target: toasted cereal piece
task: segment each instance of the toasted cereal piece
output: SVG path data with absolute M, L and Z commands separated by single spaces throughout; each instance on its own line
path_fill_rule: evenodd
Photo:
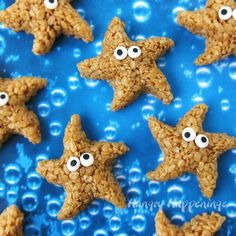
M 196 59 L 195 62 L 196 65 L 204 65 L 213 63 L 217 61 L 230 55 L 236 55 L 236 39 L 235 35 L 236 25 L 236 2 L 233 0 L 208 0 L 206 4 L 206 8 L 195 11 L 182 11 L 178 14 L 177 21 L 179 24 L 194 34 L 200 35 L 206 38 L 205 48 L 205 52 Z
M 92 30 L 88 24 L 71 5 L 69 0 L 65 0 L 61 1 L 57 0 L 15 0 L 17 1 L 5 10 L 0 11 L 0 21 L 5 26 L 12 29 L 16 32 L 24 30 L 27 33 L 34 35 L 33 52 L 38 55 L 43 54 L 47 54 L 52 47 L 57 37 L 61 34 L 70 35 L 74 36 L 79 39 L 83 39 L 85 42 L 89 42 L 93 40 Z
M 221 227 L 225 220 L 225 217 L 224 217 L 217 213 L 211 213 L 211 215 L 205 213 L 201 215 L 198 215 L 189 222 L 185 223 L 181 228 L 174 225 L 170 223 L 170 222 L 164 213 L 164 212 L 160 211 L 156 216 L 155 220 L 156 228 L 156 232 L 158 236 L 213 236 Z
M 119 155 L 123 155 L 128 151 L 128 147 L 123 143 L 113 142 L 97 142 L 88 140 L 82 128 L 79 115 L 73 115 L 65 131 L 64 142 L 64 153 L 60 159 L 43 161 L 38 164 L 37 172 L 46 179 L 50 183 L 63 186 L 66 193 L 64 204 L 58 215 L 58 219 L 69 219 L 74 217 L 87 207 L 92 202 L 94 198 L 100 198 L 108 201 L 118 207 L 123 208 L 126 206 L 125 197 L 118 183 L 113 176 L 111 168 L 112 161 L 116 159 Z
M 80 72 L 82 77 L 93 79 L 100 79 L 105 80 L 110 83 L 114 90 L 114 96 L 112 104 L 112 110 L 115 111 L 123 108 L 134 101 L 142 92 L 151 94 L 160 99 L 166 104 L 168 104 L 172 101 L 173 97 L 171 90 L 166 78 L 157 66 L 155 61 L 163 55 L 168 50 L 174 46 L 174 42 L 170 38 L 160 37 L 151 38 L 135 42 L 130 40 L 124 30 L 125 24 L 117 17 L 115 17 L 110 24 L 106 33 L 102 46 L 103 49 L 101 54 L 94 58 L 86 60 L 78 64 L 78 69 Z
M 22 78 L 10 79 L 0 79 L 0 146 L 13 134 L 18 134 L 22 135 L 35 145 L 41 142 L 41 138 L 40 125 L 37 117 L 31 110 L 30 112 L 24 104 L 29 101 L 31 97 L 35 96 L 37 92 L 45 87 L 47 83 L 46 79 L 31 77 L 20 77 Z
M 217 166 L 217 160 L 221 154 L 228 150 L 236 147 L 236 139 L 225 134 L 217 133 L 210 133 L 203 131 L 202 124 L 208 108 L 205 104 L 199 104 L 187 113 L 179 122 L 176 127 L 169 126 L 158 120 L 155 117 L 149 118 L 149 126 L 154 137 L 159 144 L 164 154 L 164 160 L 155 170 L 148 173 L 147 177 L 152 180 L 159 181 L 165 181 L 176 178 L 187 172 L 195 174 L 198 178 L 199 184 L 202 191 L 203 195 L 209 198 L 212 196 L 215 189 L 218 175 Z
M 0 236 L 23 236 L 23 224 L 24 216 L 18 208 L 14 205 L 12 205 L 3 211 L 3 212 L 0 216 Z

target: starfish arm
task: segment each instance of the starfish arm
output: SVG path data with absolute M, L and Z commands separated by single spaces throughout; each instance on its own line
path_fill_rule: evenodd
M 79 115 L 73 115 L 71 118 L 71 119 L 66 128 L 64 138 L 64 146 L 65 150 L 68 150 L 72 152 L 77 152 L 77 151 L 82 149 L 87 146 L 90 142 L 86 137 L 86 135 L 82 128 L 80 117 Z
M 8 117 L 8 127 L 12 132 L 13 133 L 21 134 L 31 142 L 34 144 L 37 144 L 41 142 L 41 137 L 40 126 L 39 121 L 37 117 L 33 112 L 28 110 L 26 107 L 22 106 L 13 106 L 12 108 L 13 110 L 10 117 Z
M 85 60 L 81 62 L 77 65 L 77 67 L 80 73 L 83 78 L 98 79 L 108 79 L 108 77 L 107 77 L 110 73 L 110 66 L 106 59 L 100 56 L 94 58 Z
M 111 107 L 113 111 L 116 111 L 121 109 L 125 107 L 129 104 L 133 102 L 139 95 L 142 91 L 141 84 L 137 82 L 138 81 L 134 78 L 130 78 L 129 80 L 119 80 L 117 79 L 110 82 L 113 87 L 114 91 L 114 96 Z
M 186 224 L 182 228 L 186 236 L 187 235 L 214 235 L 221 227 L 225 220 L 225 217 L 224 217 L 217 213 L 212 213 L 211 215 L 204 213 L 206 214 L 199 215 L 192 219 L 191 222 L 185 223 Z
M 180 236 L 184 236 L 184 234 L 181 229 L 180 229 L 176 226 L 170 223 L 169 219 L 168 219 L 163 211 L 160 211 L 156 216 L 155 218 L 155 222 L 156 232 L 158 236 L 176 236 L 176 235 Z
M 0 148 L 4 142 L 9 138 L 11 132 L 8 128 L 4 127 L 0 127 Z
M 13 82 L 9 82 L 8 91 L 5 92 L 8 92 L 10 97 L 9 104 L 19 104 L 27 102 L 34 96 L 36 95 L 38 91 L 42 89 L 47 85 L 47 81 L 45 79 L 33 77 L 21 77 L 14 80 L 10 80 Z
M 217 165 L 217 161 L 214 161 L 216 162 L 203 164 L 200 163 L 196 173 L 198 178 L 199 184 L 199 185 L 204 196 L 209 198 L 212 197 L 214 191 L 216 187 L 216 183 L 218 176 Z
M 156 66 L 149 70 L 144 70 L 142 75 L 144 79 L 146 88 L 146 92 L 152 94 L 161 100 L 166 104 L 168 104 L 172 101 L 173 97 L 169 83 L 168 83 L 166 78 L 160 70 L 159 70 Z
M 11 236 L 23 236 L 23 224 L 24 216 L 18 208 L 14 205 L 12 205 L 3 211 L 3 212 L 0 216 L 0 235 Z
M 184 115 L 184 116 L 179 122 L 177 126 L 177 130 L 178 129 L 182 130 L 187 127 L 192 127 L 195 131 L 196 132 L 202 131 L 202 124 L 204 120 L 206 114 L 208 110 L 208 109 L 207 105 L 203 104 L 199 104 L 197 105 Z
M 76 216 L 77 215 L 88 206 L 89 203 L 93 200 L 91 196 L 90 196 L 85 192 L 80 191 L 78 188 L 74 189 L 71 187 L 67 187 L 65 188 L 66 192 L 66 195 L 63 206 L 62 207 L 58 214 L 58 219 L 61 220 L 70 219 Z
M 65 4 L 65 5 L 61 7 L 59 11 L 56 11 L 56 16 L 60 21 L 63 33 L 67 35 L 71 35 L 76 37 L 76 38 L 80 39 L 80 38 L 86 42 L 90 42 L 93 41 L 93 36 L 92 31 L 89 25 L 78 13 L 78 12 L 71 7 L 70 4 Z
M 126 206 L 126 200 L 124 195 L 119 184 L 112 175 L 109 171 L 98 171 L 93 178 L 94 180 L 94 187 L 93 194 L 95 198 L 98 198 L 103 199 L 115 205 L 116 207 L 123 208 Z
M 206 42 L 205 48 L 205 52 L 198 57 L 195 61 L 195 64 L 198 65 L 204 65 L 211 64 L 234 53 L 234 51 L 236 47 L 236 43 L 229 42 L 232 40 L 231 36 L 229 36 L 229 40 L 225 39 L 226 40 L 212 39 L 207 39 Z
M 62 185 L 63 181 L 61 180 L 65 177 L 63 176 L 62 178 L 62 174 L 61 167 L 62 165 L 60 160 L 46 160 L 38 163 L 38 165 L 36 169 L 36 171 L 50 183 L 57 185 Z
M 170 49 L 174 46 L 174 41 L 168 38 L 162 37 L 157 37 L 153 38 L 147 39 L 137 42 L 137 44 L 141 49 L 142 50 L 142 54 L 147 55 L 149 59 L 155 60 L 160 57 L 162 56 Z
M 129 148 L 123 143 L 113 142 L 115 143 L 107 142 L 94 142 L 92 146 L 91 147 L 91 151 L 94 151 L 92 152 L 97 153 L 96 157 L 98 158 L 101 163 L 106 163 L 107 161 L 111 161 L 115 160 L 118 156 L 122 155 L 129 151 Z

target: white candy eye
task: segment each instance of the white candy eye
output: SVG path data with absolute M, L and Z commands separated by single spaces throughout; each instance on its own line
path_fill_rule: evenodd
M 0 92 L 0 106 L 3 106 L 7 104 L 9 100 L 9 98 L 8 94 L 4 92 Z
M 195 140 L 196 145 L 200 148 L 206 148 L 208 146 L 209 142 L 208 138 L 204 135 L 201 134 L 197 136 Z
M 58 0 L 44 0 L 44 3 L 46 7 L 47 8 L 52 10 L 57 8 L 58 4 Z
M 128 53 L 129 57 L 134 58 L 132 59 L 137 58 L 141 55 L 141 49 L 137 46 L 132 46 L 128 49 Z
M 127 49 L 125 47 L 121 46 L 120 46 L 116 48 L 114 52 L 114 55 L 117 60 L 123 60 L 127 57 L 128 53 Z
M 74 172 L 78 170 L 80 166 L 80 161 L 78 157 L 73 156 L 69 158 L 67 162 L 67 167 L 69 171 Z
M 94 162 L 94 158 L 92 154 L 90 153 L 83 153 L 80 157 L 80 161 L 83 166 L 87 167 L 91 166 Z
M 185 141 L 189 142 L 194 140 L 196 137 L 196 132 L 190 127 L 188 127 L 184 129 L 182 133 L 182 137 Z
M 231 8 L 227 6 L 225 6 L 221 8 L 218 13 L 220 19 L 223 20 L 227 20 L 231 18 L 233 13 Z
M 234 19 L 236 20 L 236 8 L 234 9 L 232 14 Z

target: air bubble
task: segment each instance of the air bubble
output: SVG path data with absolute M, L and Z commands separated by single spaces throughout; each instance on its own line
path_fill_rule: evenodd
M 67 95 L 65 91 L 62 89 L 55 89 L 51 92 L 51 96 L 52 104 L 57 107 L 60 107 L 64 105 L 67 99 Z
M 68 236 L 72 236 L 76 231 L 76 225 L 74 221 L 70 220 L 66 220 L 62 222 L 61 225 L 61 230 L 63 235 Z
M 27 192 L 29 193 L 25 193 L 22 198 L 22 205 L 25 211 L 30 212 L 34 211 L 34 209 L 35 211 L 38 205 L 38 198 L 36 194 L 32 192 Z
M 27 179 L 27 186 L 32 190 L 36 190 L 40 188 L 42 181 L 39 175 L 35 172 L 32 172 L 28 174 Z
M 19 165 L 15 164 L 9 164 L 4 170 L 5 172 L 4 177 L 7 183 L 11 185 L 13 185 L 18 184 L 21 178 L 21 170 Z
M 140 1 L 135 1 L 133 5 L 133 12 L 135 20 L 142 23 L 145 22 L 146 22 L 150 19 L 151 15 L 151 9 L 149 5 L 146 1 L 138 0 Z

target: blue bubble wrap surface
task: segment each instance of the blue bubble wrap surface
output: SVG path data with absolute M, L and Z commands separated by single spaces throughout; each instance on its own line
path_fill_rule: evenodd
M 42 128 L 43 140 L 41 144 L 34 146 L 20 136 L 14 136 L 8 140 L 0 151 L 0 211 L 12 204 L 17 204 L 25 214 L 24 230 L 25 236 L 65 236 L 80 235 L 103 236 L 114 235 L 118 236 L 155 235 L 154 216 L 162 206 L 173 223 L 180 225 L 189 220 L 198 213 L 215 211 L 220 212 L 227 217 L 227 221 L 217 235 L 236 235 L 236 151 L 232 150 L 224 154 L 219 160 L 219 176 L 216 190 L 212 199 L 208 200 L 202 196 L 195 176 L 186 173 L 180 178 L 163 183 L 149 181 L 146 177 L 147 172 L 154 169 L 162 160 L 162 154 L 147 125 L 147 118 L 154 115 L 171 125 L 175 125 L 180 117 L 197 103 L 203 102 L 210 106 L 204 125 L 205 131 L 224 132 L 236 136 L 236 61 L 235 57 L 230 57 L 212 65 L 199 67 L 193 65 L 193 61 L 204 49 L 204 39 L 192 34 L 175 23 L 176 15 L 179 9 L 193 10 L 205 6 L 205 0 L 103 0 L 75 0 L 71 3 L 85 18 L 93 26 L 95 38 L 94 42 L 87 44 L 72 37 L 60 37 L 49 54 L 45 56 L 36 56 L 31 52 L 33 37 L 22 32 L 14 33 L 10 30 L 0 28 L 0 77 L 14 77 L 30 75 L 45 77 L 49 82 L 48 87 L 31 100 L 28 106 L 38 114 Z M 70 220 L 58 221 L 56 216 L 64 200 L 63 188 L 49 184 L 34 171 L 38 162 L 46 159 L 59 158 L 63 150 L 62 141 L 65 127 L 72 114 L 80 114 L 83 126 L 89 138 L 94 140 L 123 141 L 132 149 L 128 154 L 119 158 L 114 164 L 113 170 L 127 198 L 127 208 L 121 210 L 102 200 L 96 200 L 78 216 Z M 125 22 L 128 35 L 134 40 L 155 36 L 166 36 L 172 38 L 177 45 L 157 62 L 168 79 L 175 97 L 171 105 L 164 105 L 157 99 L 150 95 L 141 95 L 136 102 L 119 112 L 110 112 L 109 107 L 113 94 L 112 88 L 106 82 L 82 79 L 75 65 L 84 59 L 94 57 L 100 53 L 103 37 L 109 23 L 114 16 L 118 16 Z M 0 9 L 4 9 L 13 3 L 13 0 L 0 0 Z

